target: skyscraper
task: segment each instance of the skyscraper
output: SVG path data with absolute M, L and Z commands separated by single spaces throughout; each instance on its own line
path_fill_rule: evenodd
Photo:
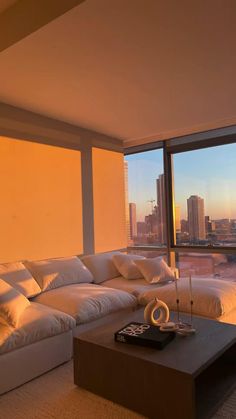
M 158 218 L 159 230 L 158 234 L 160 243 L 165 245 L 166 241 L 166 208 L 165 195 L 165 191 L 164 174 L 161 174 L 156 181 L 157 201 L 157 208 Z
M 129 211 L 128 192 L 128 161 L 124 161 L 124 172 L 125 190 L 125 215 L 126 227 L 127 241 L 129 245 L 130 239 L 130 220 Z
M 137 237 L 137 229 L 136 212 L 136 204 L 134 203 L 129 203 L 129 215 L 130 233 L 130 237 L 131 241 L 136 235 Z
M 205 227 L 204 203 L 204 199 L 196 195 L 192 195 L 187 199 L 188 219 L 189 233 L 189 237 L 190 241 L 194 241 L 203 240 L 206 238 Z

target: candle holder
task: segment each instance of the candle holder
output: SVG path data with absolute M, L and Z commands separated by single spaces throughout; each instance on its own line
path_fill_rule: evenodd
M 190 322 L 192 329 L 193 327 L 193 299 L 192 282 L 192 272 L 194 271 L 190 270 L 189 273 L 189 279 L 190 295 Z
M 186 322 L 182 322 L 180 318 L 180 305 L 179 292 L 177 282 L 178 280 L 175 272 L 175 282 L 176 298 L 177 318 L 176 329 L 176 333 L 182 336 L 186 336 L 194 334 L 196 331 L 193 326 L 193 303 L 192 282 L 192 277 L 190 272 L 189 277 L 190 298 L 190 323 Z
M 183 323 L 177 332 L 179 334 L 183 336 L 187 336 L 190 335 L 195 334 L 196 330 L 193 326 L 193 301 L 192 282 L 192 276 L 190 271 L 189 274 L 189 281 L 190 299 L 190 323 Z
M 193 312 L 193 303 L 192 288 L 192 280 L 191 273 L 189 273 L 189 279 L 190 295 L 190 324 L 192 327 L 193 314 L 192 316 Z
M 176 326 L 180 327 L 183 324 L 180 318 L 180 309 L 179 305 L 180 303 L 178 287 L 177 282 L 180 279 L 177 277 L 177 273 L 175 270 L 174 274 L 175 278 L 174 283 L 175 281 L 176 300 L 176 305 L 177 317 L 177 321 Z

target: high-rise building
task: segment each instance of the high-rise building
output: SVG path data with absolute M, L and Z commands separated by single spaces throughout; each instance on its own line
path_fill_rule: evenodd
M 215 225 L 214 227 L 214 221 L 210 220 L 210 217 L 209 216 L 205 216 L 205 227 L 206 235 L 211 233 L 213 232 L 215 228 L 214 229 Z
M 137 236 L 137 228 L 136 211 L 136 204 L 134 203 L 129 203 L 129 216 L 130 234 L 130 238 L 131 240 L 135 237 Z
M 147 227 L 146 222 L 137 222 L 137 232 L 138 236 L 142 236 L 146 234 L 147 232 Z
M 159 227 L 159 233 L 158 231 L 159 240 L 161 244 L 165 244 L 166 242 L 166 208 L 165 195 L 165 191 L 164 174 L 161 174 L 156 181 L 157 202 L 158 223 Z
M 131 237 L 130 236 L 130 220 L 129 211 L 128 192 L 128 161 L 124 161 L 124 172 L 125 190 L 125 216 L 126 226 L 127 242 L 129 245 Z
M 184 219 L 183 218 L 180 222 L 181 226 L 181 232 L 184 233 L 188 233 L 189 230 L 188 225 L 188 221 Z
M 190 241 L 197 241 L 206 239 L 205 226 L 204 203 L 204 199 L 196 195 L 192 195 L 187 199 L 188 219 L 189 235 Z
M 210 221 L 211 221 L 209 216 L 205 216 L 205 229 L 206 235 L 211 232 L 211 226 Z
M 157 208 L 155 205 L 153 209 L 152 207 L 152 211 L 150 215 L 145 216 L 145 222 L 147 226 L 147 232 L 153 235 L 153 234 L 157 236 L 158 234 L 158 228 L 159 224 L 158 223 Z

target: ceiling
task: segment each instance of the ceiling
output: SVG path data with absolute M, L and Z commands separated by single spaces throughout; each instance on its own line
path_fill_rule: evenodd
M 197 131 L 236 124 L 236 56 L 235 52 L 236 34 L 236 0 L 216 0 L 182 0 L 178 2 L 174 0 L 87 0 L 0 53 L 0 101 L 125 140 L 130 145 L 151 140 L 160 139 Z M 0 1 L 0 8 L 7 4 L 11 1 Z
M 18 1 L 16 0 L 0 0 L 0 13 L 1 13 L 7 9 L 15 3 Z

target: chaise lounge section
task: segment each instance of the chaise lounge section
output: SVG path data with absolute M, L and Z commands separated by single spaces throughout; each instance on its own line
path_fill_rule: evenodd
M 163 260 L 159 257 L 151 259 L 147 259 L 131 255 L 113 255 L 112 259 L 116 267 L 119 267 L 120 271 L 124 276 L 120 276 L 100 282 L 102 286 L 120 289 L 130 293 L 136 297 L 140 306 L 146 306 L 152 299 L 157 298 L 165 302 L 171 311 L 176 311 L 176 301 L 175 274 L 178 278 L 178 273 L 176 269 L 170 269 Z M 198 316 L 232 324 L 236 324 L 236 283 L 231 281 L 223 280 L 210 277 L 204 278 L 192 276 L 193 314 Z M 190 289 L 189 278 L 181 278 L 178 282 L 178 286 L 179 306 L 180 312 L 186 313 L 190 312 Z M 117 260 L 123 261 L 121 268 Z M 138 275 L 143 277 L 137 279 Z M 135 269 L 133 265 L 137 265 Z

